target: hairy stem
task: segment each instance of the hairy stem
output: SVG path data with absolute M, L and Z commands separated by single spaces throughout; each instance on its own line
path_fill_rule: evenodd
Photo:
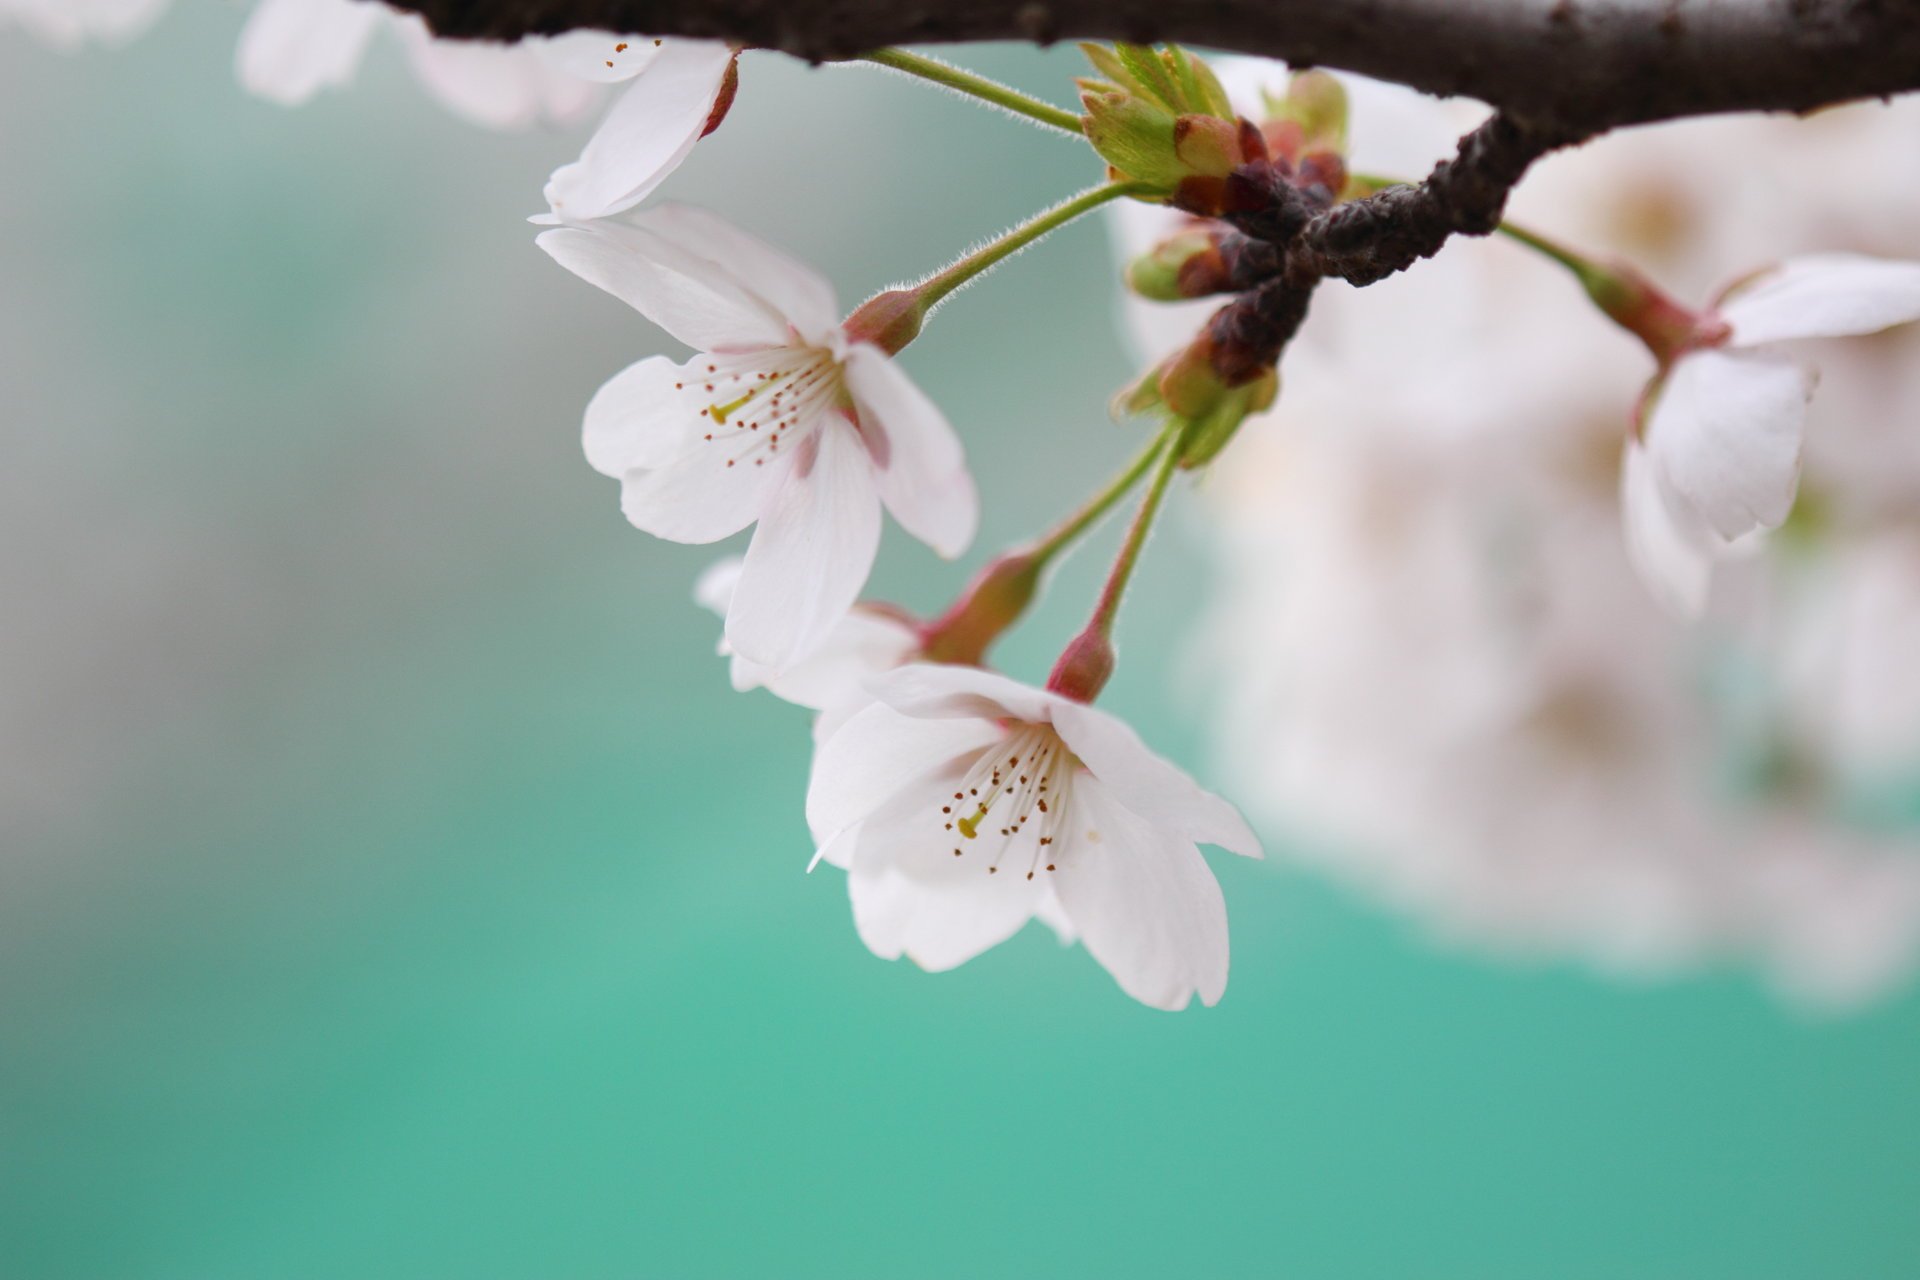
M 863 54 L 859 59 L 934 83 L 962 95 L 979 100 L 1038 123 L 1078 137 L 1083 135 L 1079 116 L 1006 86 L 938 60 L 902 50 L 889 48 Z

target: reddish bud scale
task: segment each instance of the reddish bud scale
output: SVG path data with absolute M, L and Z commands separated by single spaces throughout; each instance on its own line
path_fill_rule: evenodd
M 720 127 L 730 110 L 738 91 L 738 51 L 729 62 L 722 83 L 701 134 L 702 139 Z
M 1296 288 L 1277 278 L 1235 299 L 1215 314 L 1195 346 L 1204 344 L 1211 370 L 1227 388 L 1236 387 L 1258 379 L 1270 371 L 1306 316 L 1312 288 Z

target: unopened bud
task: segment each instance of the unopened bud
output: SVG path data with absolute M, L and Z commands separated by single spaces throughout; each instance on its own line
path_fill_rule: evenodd
M 1194 226 L 1162 242 L 1130 263 L 1125 272 L 1126 285 L 1137 295 L 1154 301 L 1177 301 L 1217 292 L 1225 269 L 1219 253 L 1217 231 Z
M 1116 664 L 1116 655 L 1111 641 L 1099 625 L 1094 623 L 1075 637 L 1061 654 L 1050 675 L 1046 686 L 1049 691 L 1078 702 L 1089 703 L 1096 698 L 1110 678 Z
M 1143 184 L 1150 189 L 1142 197 L 1166 199 L 1187 179 L 1221 179 L 1238 163 L 1242 142 L 1232 109 L 1217 80 L 1202 62 L 1174 46 L 1161 50 L 1123 44 L 1110 47 L 1081 45 L 1100 77 L 1081 79 L 1082 127 L 1091 145 L 1108 164 L 1111 178 Z

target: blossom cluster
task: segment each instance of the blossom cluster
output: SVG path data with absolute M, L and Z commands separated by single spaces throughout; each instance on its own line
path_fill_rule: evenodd
M 1920 365 L 1855 340 L 1920 321 L 1920 264 L 1893 258 L 1900 236 L 1843 231 L 1779 261 L 1735 196 L 1771 150 L 1808 145 L 1799 172 L 1850 172 L 1827 153 L 1862 143 L 1827 121 L 1733 146 L 1644 140 L 1589 148 L 1524 187 L 1502 234 L 1362 290 L 1291 270 L 1288 251 L 1314 217 L 1427 173 L 1479 113 L 1367 81 L 1237 58 L 1216 69 L 1178 47 L 1091 46 L 1077 114 L 903 50 L 864 59 L 978 98 L 1080 140 L 1094 185 L 923 278 L 844 309 L 829 280 L 714 213 L 653 198 L 736 100 L 742 51 L 725 43 L 585 31 L 508 46 L 446 42 L 376 0 L 257 0 L 238 43 L 237 75 L 250 92 L 290 106 L 346 82 L 382 30 L 400 40 L 421 83 L 459 115 L 498 129 L 582 118 L 608 85 L 624 85 L 581 151 L 546 183 L 536 242 L 559 266 L 627 303 L 689 351 L 643 358 L 609 378 L 584 408 L 583 449 L 635 529 L 679 544 L 751 539 L 701 577 L 694 595 L 718 615 L 735 688 L 764 688 L 813 712 L 815 758 L 805 811 L 814 860 L 844 871 L 857 934 L 874 953 L 944 971 L 1039 921 L 1087 950 L 1133 998 L 1162 1009 L 1220 1000 L 1229 970 L 1226 907 L 1201 845 L 1259 858 L 1262 845 L 1239 811 L 1154 752 L 1097 701 L 1116 662 L 1113 633 L 1135 564 L 1176 478 L 1206 472 L 1224 583 L 1202 638 L 1223 682 L 1225 766 L 1296 851 L 1469 935 L 1553 946 L 1640 968 L 1748 954 L 1793 992 L 1835 1002 L 1883 989 L 1920 956 L 1920 865 L 1903 837 L 1865 821 L 1861 785 L 1919 769 L 1920 457 L 1877 430 L 1871 389 Z M 971 550 L 982 502 L 956 428 L 896 361 L 954 291 L 1063 224 L 1108 209 L 1129 288 L 1118 309 L 1145 371 L 1113 404 L 1150 427 L 1117 479 L 1030 542 L 992 557 L 936 618 L 864 598 L 885 520 L 951 561 Z M 992 670 L 987 653 L 1041 589 L 1050 565 L 1136 490 L 1142 496 L 1090 615 L 1042 682 Z M 63 46 L 127 37 L 154 19 L 166 0 L 0 0 L 0 16 Z M 1810 436 L 1818 361 L 1835 365 L 1853 426 Z M 1661 286 L 1732 247 L 1751 254 L 1683 298 Z

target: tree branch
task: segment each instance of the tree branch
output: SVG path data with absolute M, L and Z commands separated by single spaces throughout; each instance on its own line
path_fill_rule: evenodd
M 1920 90 L 1920 13 L 1913 0 L 389 0 L 398 8 L 421 12 L 441 35 L 506 39 L 589 27 L 651 35 L 722 38 L 818 60 L 840 59 L 888 45 L 1004 40 L 1044 43 L 1067 38 L 1180 42 L 1350 70 L 1437 94 L 1477 97 L 1528 123 L 1588 135 L 1621 125 L 1740 110 L 1807 111 L 1846 100 Z
M 1337 277 L 1357 285 L 1371 284 L 1436 253 L 1453 234 L 1486 236 L 1498 228 L 1508 195 L 1533 162 L 1549 151 L 1575 140 L 1571 135 L 1521 125 L 1501 112 L 1461 139 L 1456 157 L 1441 162 L 1426 180 L 1417 185 L 1395 187 L 1327 209 L 1309 221 L 1287 246 L 1286 272 L 1295 279 Z

